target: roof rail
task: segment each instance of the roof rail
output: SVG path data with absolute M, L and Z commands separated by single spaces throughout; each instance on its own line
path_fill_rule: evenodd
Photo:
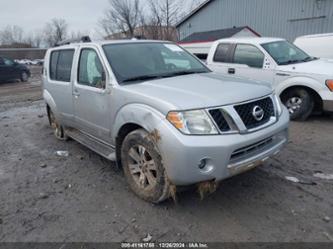
M 84 36 L 78 39 L 69 39 L 62 41 L 58 42 L 55 46 L 57 47 L 59 46 L 68 45 L 72 43 L 87 43 L 91 42 L 91 40 L 89 36 Z

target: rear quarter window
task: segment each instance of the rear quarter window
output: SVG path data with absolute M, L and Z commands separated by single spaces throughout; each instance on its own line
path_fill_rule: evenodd
M 216 62 L 231 62 L 230 55 L 232 47 L 232 45 L 230 44 L 219 44 L 216 49 L 215 54 L 213 60 Z
M 51 53 L 50 64 L 50 68 L 49 73 L 50 71 L 50 77 L 52 80 L 64 82 L 70 82 L 71 80 L 72 64 L 73 63 L 74 49 L 69 49 L 71 50 L 60 50 L 54 51 Z

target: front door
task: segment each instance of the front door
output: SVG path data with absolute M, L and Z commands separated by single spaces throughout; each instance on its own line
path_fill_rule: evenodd
M 18 78 L 16 72 L 15 67 L 15 63 L 11 60 L 3 58 L 4 59 L 0 59 L 0 63 L 1 79 L 4 80 L 12 80 Z
M 273 84 L 274 78 L 274 71 L 267 67 L 267 63 L 268 58 L 265 59 L 265 54 L 253 45 L 247 44 L 237 44 L 234 49 L 232 60 L 233 64 L 230 64 L 228 68 L 228 74 L 234 75 L 239 77 L 251 79 L 259 81 L 264 81 Z
M 103 65 L 99 55 L 98 50 L 93 47 L 81 48 L 78 64 L 77 77 L 73 89 L 73 97 L 75 113 L 75 121 L 76 125 L 81 131 L 93 136 L 106 142 L 110 142 L 110 130 L 111 126 L 110 117 L 110 94 L 108 94 L 105 76 L 105 68 Z
M 0 81 L 2 81 L 6 80 L 5 70 L 5 66 L 4 61 L 0 56 Z

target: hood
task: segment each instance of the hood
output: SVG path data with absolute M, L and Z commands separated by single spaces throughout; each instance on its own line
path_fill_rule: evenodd
M 128 90 L 141 96 L 141 101 L 153 101 L 152 105 L 154 105 L 158 102 L 168 104 L 168 107 L 178 110 L 186 110 L 212 107 L 238 103 L 262 97 L 272 93 L 272 89 L 269 85 L 255 81 L 223 76 L 215 73 L 205 73 L 203 74 L 199 74 L 187 75 L 150 81 L 123 86 Z
M 333 75 L 333 60 L 331 59 L 319 59 L 317 60 L 294 64 L 287 65 L 283 66 L 279 66 L 279 69 L 283 71 L 291 72 L 296 73 L 317 74 L 324 75 Z

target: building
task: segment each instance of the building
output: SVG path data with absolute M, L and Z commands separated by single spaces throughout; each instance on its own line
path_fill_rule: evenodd
M 178 42 L 181 46 L 204 61 L 207 58 L 209 51 L 214 41 L 225 38 L 236 37 L 261 37 L 258 33 L 249 27 L 245 26 L 243 27 L 232 27 L 234 28 L 216 30 L 201 32 L 197 32 L 190 35 Z
M 263 36 L 282 37 L 293 41 L 296 37 L 309 34 L 326 33 L 333 32 L 333 0 L 207 0 L 185 17 L 176 25 L 179 35 L 180 41 L 194 33 L 222 29 L 227 29 L 233 27 L 239 27 L 246 26 L 250 27 Z

